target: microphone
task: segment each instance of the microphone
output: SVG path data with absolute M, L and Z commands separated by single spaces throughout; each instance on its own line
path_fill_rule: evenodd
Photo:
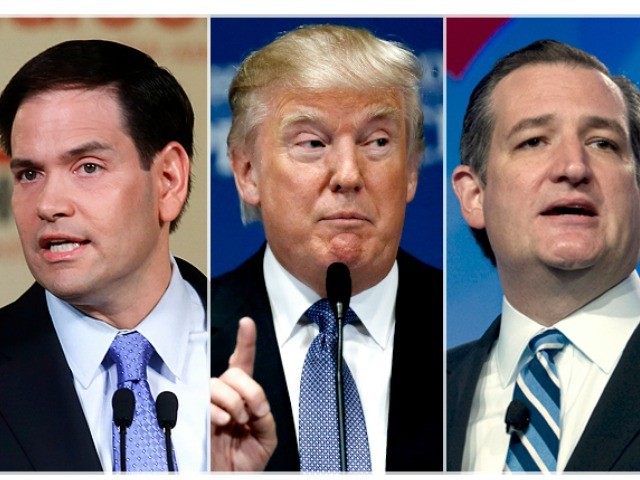
M 520 400 L 513 399 L 506 410 L 505 420 L 506 426 L 506 433 L 520 432 L 524 433 L 527 429 L 529 425 L 531 416 L 528 406 Z
M 326 281 L 327 298 L 333 309 L 337 319 L 344 319 L 344 314 L 349 306 L 351 294 L 352 286 L 349 268 L 344 263 L 336 262 L 329 265 L 327 270 Z
M 169 391 L 163 391 L 157 396 L 156 403 L 156 410 L 159 426 L 164 430 L 167 460 L 168 471 L 174 472 L 175 468 L 173 460 L 173 451 L 171 437 L 171 429 L 175 427 L 177 420 L 178 400 L 175 394 Z
M 129 388 L 120 388 L 114 392 L 112 397 L 113 419 L 115 425 L 119 428 L 120 440 L 120 465 L 122 473 L 126 471 L 126 429 L 132 424 L 135 406 L 135 400 L 134 393 Z
M 344 389 L 342 373 L 343 355 L 343 331 L 344 315 L 348 309 L 352 290 L 352 286 L 349 268 L 344 263 L 336 262 L 328 266 L 326 277 L 326 284 L 327 298 L 334 312 L 337 322 L 337 331 L 338 335 L 336 357 L 336 398 L 338 418 L 338 425 L 340 456 L 340 467 L 341 471 L 347 471 L 346 454 L 346 446 L 344 400 Z

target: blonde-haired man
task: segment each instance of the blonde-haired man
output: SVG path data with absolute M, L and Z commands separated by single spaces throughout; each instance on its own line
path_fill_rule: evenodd
M 421 381 L 429 384 L 437 403 L 441 398 L 442 374 L 441 273 L 399 250 L 406 205 L 415 195 L 419 163 L 423 152 L 423 120 L 419 91 L 421 71 L 417 58 L 400 44 L 379 39 L 364 29 L 318 24 L 293 30 L 244 59 L 228 93 L 234 119 L 228 139 L 229 153 L 245 221 L 261 218 L 268 244 L 238 269 L 212 281 L 212 370 L 215 377 L 212 381 L 212 463 L 215 470 L 286 470 L 325 471 L 339 469 L 335 410 L 333 399 L 334 383 L 321 383 L 322 374 L 313 371 L 312 356 L 335 350 L 334 338 L 314 314 L 323 308 L 327 267 L 335 261 L 348 265 L 353 285 L 351 307 L 344 333 L 345 386 L 347 470 L 442 470 L 442 428 L 441 407 L 418 415 L 412 406 L 417 402 L 409 376 L 421 371 Z M 424 299 L 425 287 L 433 291 L 436 301 Z

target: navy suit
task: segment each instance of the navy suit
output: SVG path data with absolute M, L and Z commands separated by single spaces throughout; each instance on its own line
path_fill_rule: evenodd
M 395 313 L 396 319 L 387 440 L 386 471 L 442 471 L 442 294 L 442 275 L 440 271 L 427 266 L 401 250 L 398 254 L 399 280 Z M 234 348 L 238 321 L 242 316 L 250 316 L 255 320 L 257 328 L 257 346 L 254 377 L 263 387 L 269 400 L 276 423 L 278 435 L 278 446 L 267 466 L 267 471 L 296 471 L 300 469 L 297 444 L 297 438 L 286 381 L 274 329 L 272 315 L 263 275 L 264 246 L 260 251 L 235 270 L 212 281 L 211 309 L 212 313 L 212 375 L 219 376 L 227 369 L 229 357 Z M 431 394 L 428 402 L 417 395 L 418 384 L 421 392 L 427 391 Z
M 15 302 L 0 309 L 0 471 L 98 471 L 102 469 L 83 411 L 74 386 L 72 373 L 68 365 L 48 311 L 44 289 L 35 283 Z M 206 306 L 207 283 L 206 277 L 194 267 L 176 258 L 182 275 L 195 289 Z
M 640 326 L 634 332 L 624 350 L 617 366 L 603 392 L 566 466 L 564 471 L 640 471 Z M 479 340 L 454 348 L 448 352 L 447 361 L 447 471 L 460 471 L 467 428 L 473 398 L 481 370 L 499 333 L 500 321 L 499 316 Z

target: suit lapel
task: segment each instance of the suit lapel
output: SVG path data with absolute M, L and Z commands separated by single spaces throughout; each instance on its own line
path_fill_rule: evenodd
M 102 469 L 78 398 L 74 387 L 72 374 L 68 366 L 47 309 L 43 289 L 35 284 L 8 311 L 8 316 L 3 318 L 2 339 L 0 346 L 0 414 L 9 427 L 33 469 L 48 471 L 93 471 Z
M 486 362 L 492 346 L 498 337 L 500 326 L 500 317 L 498 317 L 481 338 L 470 346 L 463 346 L 452 350 L 447 357 L 447 471 L 461 471 L 467 428 L 474 395 L 482 368 Z
M 640 326 L 634 332 L 626 346 L 619 361 L 596 406 L 575 449 L 566 466 L 565 471 L 606 471 L 615 469 L 616 462 L 628 446 L 640 434 L 640 381 L 640 361 Z
M 399 281 L 395 312 L 396 322 L 395 327 L 387 437 L 386 471 L 442 471 L 443 444 L 442 397 L 442 364 L 443 360 L 442 335 L 442 278 L 440 272 L 428 267 L 402 251 L 398 252 Z M 416 405 L 420 390 L 429 392 L 429 399 L 422 405 Z M 427 288 L 430 293 L 428 301 L 424 293 Z M 427 388 L 417 388 L 420 383 Z

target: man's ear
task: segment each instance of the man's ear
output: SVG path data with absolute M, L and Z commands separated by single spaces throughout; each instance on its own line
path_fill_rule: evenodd
M 419 164 L 421 157 L 414 154 L 415 158 L 408 158 L 409 165 L 407 183 L 407 190 L 406 203 L 411 202 L 415 196 L 417 188 L 418 178 L 418 169 L 420 168 Z
M 189 157 L 184 148 L 180 143 L 173 141 L 165 146 L 155 157 L 152 166 L 152 170 L 156 172 L 159 185 L 159 211 L 160 221 L 164 223 L 169 223 L 176 219 L 180 213 L 187 198 L 190 167 L 190 162 Z
M 232 147 L 230 151 L 231 166 L 233 171 L 235 183 L 240 196 L 244 202 L 257 207 L 260 205 L 260 195 L 258 186 L 259 174 L 257 167 L 257 161 L 252 153 L 245 146 L 240 147 Z
M 484 191 L 482 182 L 476 173 L 467 165 L 461 165 L 455 168 L 452 177 L 452 184 L 459 201 L 462 214 L 469 226 L 476 229 L 481 229 L 485 228 L 485 222 L 483 208 L 483 199 Z

